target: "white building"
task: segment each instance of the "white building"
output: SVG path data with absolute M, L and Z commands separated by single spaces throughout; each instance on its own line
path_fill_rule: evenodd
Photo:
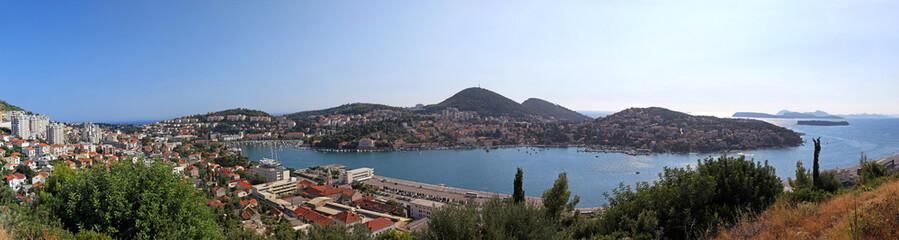
M 88 124 L 85 124 L 81 131 L 81 136 L 83 141 L 88 142 L 93 144 L 97 144 L 100 142 L 101 136 L 102 138 L 100 129 L 97 125 L 90 123 L 86 123 Z
M 64 129 L 65 129 L 63 125 L 58 123 L 54 123 L 47 126 L 47 134 L 46 141 L 50 144 L 65 144 Z
M 290 171 L 281 166 L 278 162 L 272 159 L 263 158 L 258 166 L 254 166 L 249 169 L 248 174 L 252 175 L 257 174 L 266 178 L 270 182 L 281 181 L 290 178 Z
M 373 177 L 373 168 L 357 168 L 359 169 L 345 170 L 340 170 L 340 178 L 341 182 L 345 184 L 349 184 L 370 179 Z
M 410 214 L 412 218 L 417 220 L 424 218 L 429 218 L 432 212 L 444 206 L 446 204 L 423 199 L 415 199 L 410 202 Z

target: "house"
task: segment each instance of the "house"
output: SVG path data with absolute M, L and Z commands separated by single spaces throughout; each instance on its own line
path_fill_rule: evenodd
M 337 214 L 332 217 L 335 221 L 336 224 L 347 225 L 351 225 L 359 223 L 363 220 L 363 218 L 355 213 L 348 211 L 344 211 Z
M 232 192 L 232 196 L 240 198 L 245 197 L 249 194 L 245 191 L 239 189 Z
M 375 236 L 391 229 L 395 229 L 395 223 L 391 220 L 387 218 L 383 217 L 377 219 L 375 219 L 365 223 L 363 225 L 368 228 L 371 232 L 372 236 Z
M 359 140 L 358 147 L 358 148 L 363 149 L 371 149 L 375 148 L 375 141 L 371 139 L 367 138 L 366 138 Z
M 229 188 L 233 188 L 237 186 L 240 182 L 245 182 L 248 180 L 244 179 L 238 179 L 234 180 L 226 181 L 226 183 Z
M 20 173 L 15 173 L 17 174 L 10 174 L 4 177 L 6 182 L 14 191 L 18 191 L 22 185 L 24 185 L 26 179 L 25 175 Z
M 240 202 L 239 205 L 240 208 L 253 207 L 259 206 L 258 205 L 258 201 L 257 203 L 256 199 L 248 199 L 250 200 L 245 200 Z
M 296 208 L 293 212 L 295 216 L 299 219 L 303 220 L 304 222 L 312 224 L 312 223 L 316 223 L 323 226 L 327 226 L 331 219 L 305 206 L 301 206 Z
M 253 187 L 252 186 L 249 182 L 245 181 L 238 183 L 235 188 L 246 191 L 250 191 Z
M 15 169 L 15 165 L 11 163 L 8 163 L 4 165 L 3 169 L 6 170 L 13 171 Z
M 224 187 L 216 186 L 212 188 L 213 193 L 215 197 L 217 197 L 224 196 L 227 192 Z
M 250 207 L 244 207 L 238 211 L 238 215 L 242 218 L 246 220 L 248 220 L 259 221 L 261 217 L 260 215 L 254 208 Z
M 184 169 L 184 173 L 188 176 L 192 177 L 196 177 L 195 178 L 199 176 L 198 168 L 195 166 L 188 166 L 188 167 Z
M 23 165 L 27 166 L 33 170 L 37 168 L 36 162 L 35 162 L 31 160 L 28 160 L 21 163 L 21 165 Z
M 41 183 L 45 181 L 49 177 L 50 173 L 48 172 L 38 172 L 38 174 L 35 174 L 32 178 L 31 184 Z
M 436 202 L 428 200 L 422 199 L 414 199 L 409 202 L 409 206 L 410 214 L 413 219 L 417 219 L 428 218 L 430 217 L 432 212 L 445 205 L 444 203 Z

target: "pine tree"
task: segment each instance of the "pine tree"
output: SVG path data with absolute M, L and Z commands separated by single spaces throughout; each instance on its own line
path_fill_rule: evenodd
M 525 195 L 524 191 L 522 187 L 523 183 L 522 184 L 523 178 L 523 171 L 521 168 L 517 168 L 517 172 L 514 179 L 513 202 L 516 203 L 523 203 L 525 199 Z
M 813 183 L 815 188 L 817 189 L 821 188 L 823 184 L 822 183 L 821 179 L 819 177 L 819 156 L 821 149 L 821 147 L 820 142 L 821 144 L 820 137 L 816 139 L 812 139 L 814 144 L 814 150 L 813 171 Z

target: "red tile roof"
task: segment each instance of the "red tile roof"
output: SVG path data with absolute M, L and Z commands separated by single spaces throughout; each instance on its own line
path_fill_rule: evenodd
M 304 206 L 301 206 L 294 210 L 294 213 L 308 221 L 317 223 L 323 226 L 325 226 L 330 222 L 330 218 L 327 217 L 317 212 L 316 212 L 309 208 Z
M 373 231 L 387 227 L 394 224 L 394 222 L 387 218 L 383 217 L 364 223 L 365 226 L 369 228 L 370 231 Z
M 349 211 L 345 211 L 337 214 L 332 217 L 337 220 L 346 224 L 348 223 L 352 223 L 363 219 L 361 217 L 354 213 Z

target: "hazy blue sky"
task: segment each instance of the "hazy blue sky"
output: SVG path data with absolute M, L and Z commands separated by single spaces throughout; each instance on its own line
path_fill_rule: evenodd
M 775 1 L 718 1 L 445 1 L 93 1 L 89 3 L 70 1 L 0 1 L 0 99 L 62 121 L 119 121 L 160 119 L 237 107 L 253 108 L 276 113 L 325 108 L 351 102 L 371 102 L 402 106 L 436 103 L 465 88 L 480 85 L 520 102 L 530 97 L 542 98 L 578 110 L 618 110 L 630 107 L 661 106 L 685 112 L 727 114 L 737 111 L 821 110 L 837 113 L 875 112 L 899 115 L 899 3 L 892 1 Z

